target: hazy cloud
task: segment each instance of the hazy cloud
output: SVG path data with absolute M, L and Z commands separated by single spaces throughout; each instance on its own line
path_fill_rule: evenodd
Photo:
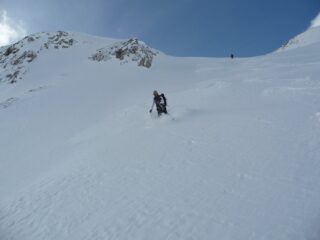
M 3 11 L 0 10 L 0 46 L 8 45 L 9 44 L 13 42 L 18 40 L 23 37 L 27 34 L 27 32 L 25 28 L 21 22 L 16 22 L 11 19 L 7 16 L 7 12 L 5 10 Z
M 309 27 L 316 27 L 320 26 L 320 12 L 313 21 L 312 19 L 311 26 Z

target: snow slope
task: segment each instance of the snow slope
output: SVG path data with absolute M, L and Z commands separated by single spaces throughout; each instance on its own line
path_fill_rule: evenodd
M 320 26 L 316 26 L 310 28 L 306 31 L 290 40 L 279 49 L 278 51 L 289 50 L 298 48 L 314 44 L 318 44 L 320 39 Z
M 0 240 L 81 239 L 91 240 L 106 239 L 233 239 L 246 240 L 251 239 L 316 240 L 320 238 L 320 69 L 320 41 L 288 51 L 282 51 L 259 57 L 239 59 L 189 58 L 176 58 L 157 53 L 150 68 L 138 67 L 136 62 L 122 62 L 114 58 L 99 63 L 90 58 L 97 50 L 114 44 L 117 40 L 97 38 L 74 33 L 77 44 L 65 49 L 50 49 L 42 51 L 36 60 L 25 65 L 28 70 L 22 79 L 13 84 L 0 82 Z M 149 114 L 154 89 L 164 92 L 168 99 L 170 115 L 157 118 L 155 113 Z

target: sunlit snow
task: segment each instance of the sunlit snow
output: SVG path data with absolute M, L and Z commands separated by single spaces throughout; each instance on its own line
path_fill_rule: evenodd
M 150 68 L 139 67 L 135 62 L 125 62 L 114 59 L 98 62 L 89 58 L 100 49 L 107 48 L 118 40 L 74 34 L 75 44 L 67 48 L 44 48 L 32 62 L 23 63 L 26 72 L 16 83 L 0 82 L 0 240 L 63 240 L 141 239 L 250 240 L 283 240 L 320 239 L 320 78 L 320 41 L 315 41 L 319 27 L 299 36 L 299 45 L 260 57 L 244 58 L 176 58 L 159 53 L 155 57 Z M 149 114 L 154 89 L 167 96 L 169 115 L 158 118 L 155 113 Z M 19 51 L 38 50 L 45 41 L 44 36 L 23 46 Z M 8 63 L 6 71 L 19 68 Z

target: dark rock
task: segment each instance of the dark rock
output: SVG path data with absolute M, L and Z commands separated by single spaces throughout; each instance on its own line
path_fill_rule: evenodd
M 32 42 L 36 40 L 31 36 L 30 35 L 27 39 L 28 42 Z
M 5 56 L 9 56 L 11 54 L 17 53 L 19 50 L 19 48 L 17 48 L 13 45 L 9 47 L 8 47 L 5 52 L 4 55 Z
M 29 63 L 33 61 L 37 56 L 37 54 L 35 52 L 31 51 L 25 51 L 20 57 L 15 60 L 14 60 L 12 64 L 15 65 L 21 64 L 23 63 L 26 58 L 28 63 L 29 61 Z

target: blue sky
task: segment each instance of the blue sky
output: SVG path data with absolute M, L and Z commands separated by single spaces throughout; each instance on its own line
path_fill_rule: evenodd
M 276 49 L 291 38 L 305 30 L 310 26 L 310 22 L 315 18 L 320 11 L 320 0 L 193 0 L 68 0 L 0 0 L 0 11 L 6 12 L 6 22 L 16 28 L 20 35 L 42 31 L 49 31 L 64 30 L 116 38 L 124 38 L 137 37 L 153 47 L 170 55 L 181 56 L 205 56 L 218 57 L 229 56 L 231 52 L 238 56 L 254 56 L 268 53 Z

